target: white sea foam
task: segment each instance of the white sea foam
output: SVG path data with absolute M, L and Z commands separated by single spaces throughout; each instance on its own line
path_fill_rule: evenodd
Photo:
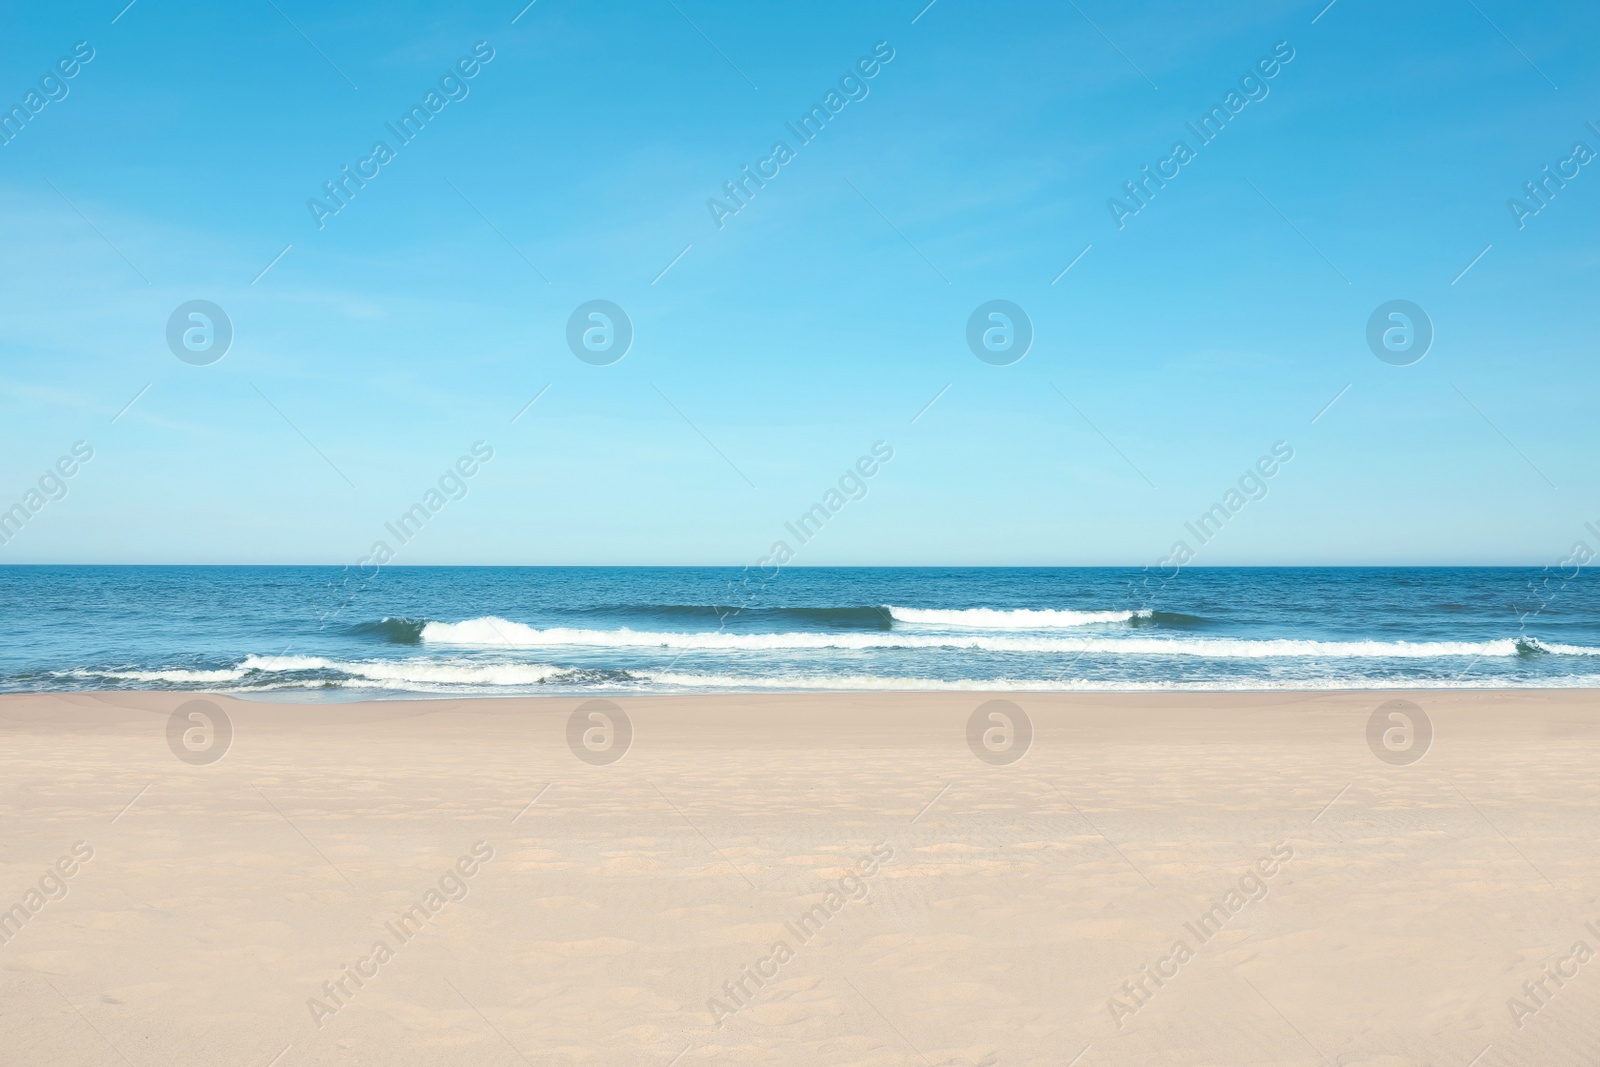
M 717 675 L 668 671 L 658 673 L 642 672 L 639 679 L 650 684 L 696 689 L 752 689 L 847 691 L 1057 691 L 1073 688 L 1073 683 L 1046 679 L 957 679 L 953 680 L 853 674 L 821 675 L 784 674 L 765 676 L 735 674 Z
M 916 625 L 992 629 L 1047 629 L 1109 623 L 1126 622 L 1136 617 L 1149 618 L 1153 612 L 1147 609 L 1139 611 L 1095 611 L 1023 609 L 993 609 L 985 608 L 950 610 L 885 606 L 894 620 Z
M 402 661 L 388 661 L 336 664 L 335 668 L 365 681 L 399 685 L 414 683 L 449 685 L 474 685 L 509 686 L 541 684 L 559 676 L 573 674 L 569 669 L 547 664 L 529 663 L 455 663 L 410 659 Z
M 1289 639 L 1162 637 L 1078 637 L 860 632 L 790 632 L 786 633 L 666 632 L 561 628 L 538 629 L 497 617 L 483 617 L 457 623 L 429 622 L 422 631 L 423 643 L 499 647 L 544 648 L 594 647 L 756 651 L 832 649 L 947 649 L 1031 653 L 1093 653 L 1111 656 L 1175 656 L 1223 659 L 1311 658 L 1316 659 L 1414 659 L 1513 656 L 1528 650 L 1571 655 L 1600 654 L 1600 649 L 1568 645 L 1542 645 L 1527 639 L 1506 638 L 1487 641 L 1324 641 Z
M 1600 655 L 1600 648 L 1582 646 L 1560 643 L 1539 641 L 1531 638 L 1524 638 L 1524 643 L 1536 650 L 1561 655 Z
M 163 669 L 159 670 L 77 670 L 61 673 L 79 678 L 103 678 L 141 682 L 163 682 L 177 685 L 216 686 L 220 683 L 241 683 L 227 688 L 254 689 L 282 687 L 355 686 L 370 684 L 401 688 L 417 685 L 467 685 L 500 686 L 535 685 L 574 672 L 568 668 L 539 663 L 452 661 L 418 657 L 401 660 L 344 661 L 319 657 L 254 655 L 246 657 L 237 668 L 218 670 Z M 278 677 L 315 671 L 327 676 L 321 679 Z
M 108 678 L 117 680 L 199 685 L 237 680 L 247 672 L 242 668 L 211 670 L 169 669 L 130 670 L 98 670 L 78 669 L 67 671 L 55 672 L 58 676 L 82 678 Z
M 1017 679 L 944 679 L 848 674 L 717 675 L 667 671 L 658 673 L 639 672 L 636 684 L 703 690 L 726 690 L 954 692 L 1246 692 L 1451 689 L 1504 689 L 1505 682 L 1487 678 L 1420 681 L 1416 679 L 1372 679 L 1357 677 L 1274 680 L 1248 678 L 1173 681 L 1165 680 Z M 1600 684 L 1600 676 L 1588 675 L 1559 678 L 1540 684 L 1544 688 L 1594 688 Z
M 78 670 L 61 674 L 142 682 L 161 682 L 225 692 L 249 693 L 293 689 L 384 690 L 423 693 L 485 693 L 521 689 L 549 691 L 551 687 L 594 692 L 704 691 L 1069 692 L 1350 690 L 1479 689 L 1504 687 L 1503 678 L 1463 678 L 1368 677 L 1355 672 L 1324 678 L 1296 671 L 1293 676 L 1161 680 L 1099 679 L 1079 677 L 1027 678 L 937 678 L 865 673 L 783 671 L 761 675 L 735 670 L 720 674 L 701 671 L 634 669 L 601 677 L 588 670 L 541 663 L 493 662 L 420 656 L 397 660 L 349 661 L 316 657 L 252 656 L 250 670 L 101 671 Z M 1541 679 L 1541 688 L 1600 688 L 1600 675 L 1575 676 Z M 1590 656 L 1600 650 L 1571 646 Z M 322 677 L 306 678 L 313 670 Z
M 333 664 L 323 657 L 270 655 L 264 656 L 250 655 L 240 665 L 241 669 L 248 671 L 252 670 L 274 672 L 283 672 L 327 669 Z

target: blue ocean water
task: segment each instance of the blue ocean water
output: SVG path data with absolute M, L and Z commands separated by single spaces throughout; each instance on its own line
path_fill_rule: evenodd
M 0 690 L 177 689 L 292 700 L 479 694 L 605 694 L 788 690 L 1078 690 L 1600 686 L 1600 584 L 1591 575 L 1522 568 L 1189 568 L 1167 583 L 1138 568 L 789 568 L 769 582 L 739 568 L 387 568 L 368 582 L 343 567 L 0 567 Z

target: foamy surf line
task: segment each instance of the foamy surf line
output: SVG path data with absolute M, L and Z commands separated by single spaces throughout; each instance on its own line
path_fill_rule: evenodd
M 1476 642 L 1418 641 L 1333 641 L 1227 638 L 1124 638 L 890 633 L 872 632 L 751 634 L 719 632 L 686 633 L 562 628 L 538 629 L 497 617 L 485 617 L 456 623 L 428 622 L 420 634 L 424 644 L 532 648 L 624 648 L 723 651 L 942 649 L 1032 653 L 1101 653 L 1117 656 L 1174 656 L 1222 659 L 1304 658 L 1315 659 L 1416 659 L 1513 656 L 1529 654 L 1600 655 L 1600 648 L 1539 642 L 1530 638 L 1508 638 Z
M 1442 680 L 1350 678 L 1277 681 L 1247 678 L 1175 681 L 1153 680 L 1028 679 L 937 679 L 856 675 L 788 677 L 721 676 L 678 673 L 643 674 L 639 678 L 655 685 L 702 692 L 771 691 L 812 692 L 1054 692 L 1112 693 L 1167 692 L 1266 692 L 1404 690 L 1489 690 L 1509 688 L 1505 682 L 1491 679 L 1454 679 Z M 1600 676 L 1589 675 L 1543 681 L 1537 688 L 1562 689 L 1592 689 L 1600 687 Z
M 538 663 L 497 662 L 467 663 L 423 659 L 351 661 L 312 657 L 280 656 L 249 656 L 235 668 L 222 670 L 172 668 L 161 670 L 80 669 L 57 674 L 64 677 L 157 683 L 196 687 L 239 682 L 231 688 L 252 689 L 280 687 L 353 686 L 404 688 L 415 686 L 467 686 L 496 687 L 538 685 L 557 680 L 580 682 L 586 678 L 603 676 L 606 672 Z
M 1149 619 L 1155 614 L 1151 609 L 1119 611 L 1085 611 L 1058 609 L 920 609 L 885 605 L 885 609 L 893 620 L 916 625 L 962 627 L 990 629 L 1043 629 L 1125 622 L 1138 618 Z
M 1335 677 L 1260 678 L 1235 676 L 1206 679 L 1095 679 L 1080 677 L 1026 678 L 945 678 L 847 673 L 720 674 L 666 670 L 604 671 L 539 664 L 462 664 L 413 659 L 375 664 L 302 657 L 250 657 L 257 665 L 248 670 L 76 671 L 59 673 L 86 679 L 150 683 L 180 689 L 247 695 L 286 690 L 314 690 L 398 694 L 479 696 L 569 692 L 647 695 L 651 693 L 836 692 L 1266 692 L 1434 689 L 1473 690 L 1508 688 L 1504 678 Z M 1600 688 L 1600 675 L 1588 674 L 1541 680 L 1536 689 Z

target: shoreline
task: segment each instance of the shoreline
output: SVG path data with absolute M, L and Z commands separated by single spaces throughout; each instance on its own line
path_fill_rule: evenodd
M 1394 697 L 1422 694 L 1600 693 L 1600 684 L 1552 685 L 1507 685 L 1488 680 L 1482 684 L 1439 686 L 1398 685 L 1391 687 L 1364 685 L 1314 687 L 1301 685 L 1246 687 L 1152 687 L 1141 683 L 1122 688 L 1092 687 L 1080 688 L 1000 689 L 977 686 L 970 688 L 750 688 L 680 689 L 672 692 L 595 689 L 533 693 L 439 693 L 410 690 L 358 690 L 335 686 L 318 689 L 289 688 L 242 691 L 195 689 L 58 689 L 0 692 L 0 701 L 62 697 L 121 696 L 222 699 L 253 705 L 297 705 L 331 707 L 364 704 L 482 701 L 580 701 L 594 699 L 618 701 L 850 698 L 986 698 L 1019 700 L 1082 697 L 1169 698 L 1246 696 L 1269 697 L 1274 695 L 1307 697 L 1364 695 Z

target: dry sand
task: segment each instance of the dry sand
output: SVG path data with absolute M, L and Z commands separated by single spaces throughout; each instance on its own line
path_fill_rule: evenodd
M 199 1065 L 615 1064 L 691 1067 L 713 1064 L 962 1065 L 1430 1065 L 1593 1064 L 1600 1037 L 1600 903 L 1596 901 L 1600 700 L 1594 692 L 1013 696 L 1033 725 L 1032 748 L 1012 764 L 984 762 L 968 747 L 968 720 L 987 695 L 785 695 L 620 699 L 635 734 L 624 758 L 605 766 L 579 760 L 566 739 L 577 699 L 501 699 L 300 706 L 206 698 L 230 719 L 234 736 L 220 761 L 190 764 L 168 747 L 169 716 L 193 694 L 123 693 L 0 697 L 0 909 L 21 908 L 0 931 L 0 1063 Z M 1366 738 L 1373 709 L 1400 696 L 1423 708 L 1435 733 L 1425 758 L 1405 766 L 1379 760 Z M 397 937 L 398 919 L 415 906 L 417 933 Z

